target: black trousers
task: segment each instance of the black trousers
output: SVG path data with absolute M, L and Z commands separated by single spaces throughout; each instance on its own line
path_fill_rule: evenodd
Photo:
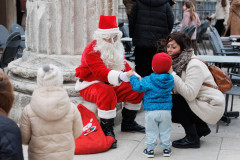
M 134 51 L 135 61 L 135 66 L 136 64 L 135 71 L 142 77 L 144 77 L 149 75 L 153 72 L 152 69 L 152 59 L 155 54 L 156 54 L 156 50 L 157 50 L 156 48 L 152 48 L 138 47 L 136 46 Z
M 218 19 L 216 22 L 215 27 L 217 30 L 220 36 L 222 36 L 224 33 L 225 29 L 223 23 L 224 23 L 224 19 Z
M 181 95 L 177 94 L 173 94 L 172 97 L 173 106 L 171 111 L 172 115 L 172 122 L 181 124 L 184 127 L 182 128 L 187 128 L 195 124 L 207 124 L 203 121 L 194 113 L 192 111 L 188 105 L 186 101 Z

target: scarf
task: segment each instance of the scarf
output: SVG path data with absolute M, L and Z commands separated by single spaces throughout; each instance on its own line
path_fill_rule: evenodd
M 191 48 L 192 49 L 185 50 L 180 53 L 181 54 L 173 55 L 172 58 L 172 63 L 173 71 L 175 71 L 177 75 L 181 77 L 182 71 L 185 70 L 186 70 L 187 65 L 191 59 L 191 58 L 193 54 L 193 49 Z

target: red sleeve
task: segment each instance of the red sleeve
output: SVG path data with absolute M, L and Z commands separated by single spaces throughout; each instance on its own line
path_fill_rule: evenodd
M 133 69 L 131 67 L 127 62 L 126 60 L 125 67 L 125 71 L 128 71 Z
M 88 67 L 92 74 L 96 79 L 97 80 L 101 81 L 108 82 L 108 74 L 111 70 L 106 67 L 104 63 L 100 57 L 100 53 L 98 51 L 96 52 L 92 52 L 86 53 L 84 58 L 85 58 L 86 63 L 88 66 Z

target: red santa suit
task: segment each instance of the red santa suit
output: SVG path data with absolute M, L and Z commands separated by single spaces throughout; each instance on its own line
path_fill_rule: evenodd
M 144 94 L 133 91 L 129 82 L 119 82 L 119 74 L 131 70 L 130 65 L 124 60 L 125 65 L 124 69 L 120 71 L 107 68 L 105 64 L 101 58 L 101 54 L 100 51 L 94 49 L 96 43 L 96 39 L 87 46 L 83 52 L 81 60 L 81 64 L 76 70 L 75 76 L 79 78 L 75 86 L 75 88 L 85 100 L 96 103 L 98 107 L 98 117 L 108 119 L 116 117 L 116 104 L 120 102 L 125 102 L 125 108 L 132 110 L 139 110 L 141 106 L 140 104 L 142 100 Z

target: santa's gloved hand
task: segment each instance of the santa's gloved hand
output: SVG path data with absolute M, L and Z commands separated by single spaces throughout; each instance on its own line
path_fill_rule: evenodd
M 119 77 L 121 81 L 128 82 L 130 81 L 130 79 L 127 75 L 127 72 L 122 72 L 124 73 L 120 73 Z

